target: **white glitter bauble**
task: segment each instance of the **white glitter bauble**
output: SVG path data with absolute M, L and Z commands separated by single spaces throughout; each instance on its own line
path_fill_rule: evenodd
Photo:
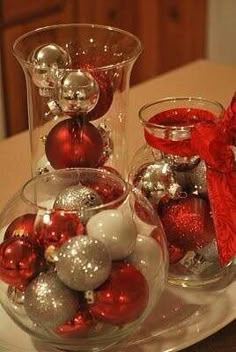
M 69 210 L 76 210 L 80 219 L 85 222 L 86 222 L 88 218 L 92 215 L 92 211 L 88 211 L 89 208 L 95 207 L 100 205 L 103 203 L 101 197 L 92 189 L 88 187 L 81 185 L 77 185 L 75 186 L 71 186 L 66 188 L 60 192 L 56 198 L 54 205 L 54 208 L 58 209 Z
M 104 243 L 108 250 L 111 256 L 112 260 L 119 260 L 124 258 L 131 254 L 135 247 L 136 242 L 137 232 L 136 226 L 131 217 L 123 214 L 119 209 L 115 209 L 101 211 L 90 218 L 86 226 L 88 236 L 98 240 Z
M 219 262 L 219 258 L 217 246 L 216 240 L 214 240 L 208 244 L 200 249 L 197 250 L 197 253 L 201 255 L 205 260 L 212 263 Z
M 132 263 L 139 271 L 141 271 L 144 276 L 149 283 L 152 283 L 162 272 L 163 268 L 162 268 L 164 260 L 163 259 L 162 249 L 155 239 L 151 237 L 143 235 L 138 235 L 135 248 L 132 254 L 127 258 L 128 262 Z
M 97 103 L 99 98 L 99 87 L 96 81 L 90 73 L 86 71 L 81 70 L 77 70 L 67 73 L 63 78 L 61 84 L 59 96 L 59 103 L 63 111 L 70 114 L 77 113 L 86 113 L 93 109 Z
M 54 88 L 57 83 L 62 77 L 64 73 L 64 69 L 70 64 L 71 60 L 69 55 L 63 48 L 56 44 L 50 43 L 51 44 L 42 45 L 38 47 L 31 53 L 29 57 L 29 61 L 33 64 L 32 79 L 35 85 L 40 88 Z
M 27 314 L 33 322 L 47 328 L 54 328 L 72 318 L 78 310 L 79 306 L 79 300 L 78 295 L 63 284 L 58 278 L 56 274 L 51 272 L 49 273 L 42 273 L 31 282 L 27 287 L 25 292 L 24 305 Z
M 56 268 L 58 276 L 63 283 L 72 289 L 80 291 L 93 290 L 101 285 L 109 276 L 111 269 L 111 258 L 104 244 L 99 241 L 86 236 L 75 236 L 62 245 L 58 253 L 58 260 L 56 264 Z

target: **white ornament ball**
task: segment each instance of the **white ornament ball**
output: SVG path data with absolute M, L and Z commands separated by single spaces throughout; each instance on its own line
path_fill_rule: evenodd
M 33 322 L 47 328 L 54 328 L 64 323 L 75 315 L 79 308 L 79 302 L 78 295 L 67 287 L 60 281 L 55 273 L 49 272 L 51 273 L 42 273 L 33 280 L 27 287 L 25 292 L 24 303 L 25 311 Z
M 101 211 L 90 218 L 86 226 L 87 232 L 89 237 L 96 239 L 104 243 L 108 250 L 112 260 L 118 260 L 126 258 L 127 256 L 131 254 L 135 247 L 137 234 L 137 229 L 135 224 L 131 217 L 123 214 L 119 209 L 114 209 Z
M 90 238 L 87 236 L 75 236 L 62 245 L 58 253 L 58 260 L 56 264 L 57 275 L 64 284 L 73 289 L 80 291 L 93 290 L 95 289 L 105 282 L 109 275 L 111 270 L 111 259 L 107 250 L 103 243 L 95 239 Z
M 128 262 L 132 263 L 144 276 L 149 283 L 153 282 L 163 271 L 163 266 L 162 268 L 164 262 L 163 257 L 162 250 L 160 246 L 154 238 L 144 235 L 138 235 L 135 248 L 132 254 L 127 258 Z

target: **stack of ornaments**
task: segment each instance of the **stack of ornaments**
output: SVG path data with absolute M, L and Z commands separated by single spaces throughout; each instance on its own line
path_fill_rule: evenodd
M 171 266 L 170 270 L 177 275 L 191 275 L 200 274 L 205 270 L 213 266 L 218 269 L 220 265 L 219 263 L 217 247 L 215 239 L 215 232 L 208 195 L 206 176 L 206 163 L 197 156 L 192 156 L 188 157 L 165 153 L 152 148 L 150 145 L 140 149 L 134 159 L 130 174 L 130 180 L 135 186 L 141 190 L 144 195 L 152 204 L 156 212 L 160 218 L 166 234 L 168 245 L 169 255 L 169 259 Z M 159 126 L 161 125 L 160 133 L 167 134 L 169 139 L 176 141 L 189 138 L 189 130 L 185 127 L 200 121 L 210 121 L 214 118 L 213 114 L 205 110 L 184 108 L 176 108 L 161 112 L 149 119 L 148 124 L 157 126 L 153 131 L 154 139 Z M 183 127 L 170 132 L 168 129 L 169 126 Z M 146 161 L 142 163 L 142 150 Z M 137 159 L 139 165 L 135 165 Z
M 51 43 L 37 47 L 30 55 L 28 60 L 31 67 L 31 73 L 33 85 L 38 89 L 38 98 L 36 109 L 32 114 L 36 116 L 39 111 L 43 119 L 43 124 L 50 122 L 50 127 L 46 134 L 39 136 L 45 147 L 44 155 L 37 161 L 36 172 L 38 174 L 54 169 L 77 167 L 101 167 L 105 164 L 112 153 L 113 147 L 113 143 L 111 139 L 111 131 L 103 120 L 96 124 L 92 123 L 106 115 L 112 105 L 114 92 L 113 82 L 107 71 L 99 70 L 95 67 L 96 61 L 94 64 L 88 63 L 88 57 L 84 60 L 83 55 L 71 54 L 63 48 L 56 44 Z M 89 58 L 92 63 L 94 58 Z
M 111 186 L 104 187 L 91 178 L 93 182 L 69 186 L 59 192 L 56 196 L 51 210 L 40 211 L 36 214 L 28 213 L 17 217 L 7 228 L 4 233 L 4 239 L 0 246 L 0 279 L 8 285 L 8 299 L 15 305 L 14 314 L 20 311 L 20 315 L 30 318 L 34 325 L 55 336 L 66 338 L 77 338 L 83 336 L 91 336 L 102 335 L 136 321 L 143 317 L 158 296 L 157 291 L 161 292 L 164 288 L 165 276 L 163 253 L 160 243 L 152 238 L 149 233 L 140 233 L 132 216 L 127 209 L 126 199 L 122 199 L 123 188 Z M 117 199 L 121 199 L 116 205 L 110 206 L 105 210 L 101 207 Z

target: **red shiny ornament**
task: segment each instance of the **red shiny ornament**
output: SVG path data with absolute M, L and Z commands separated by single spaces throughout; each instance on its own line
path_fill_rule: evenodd
M 20 216 L 13 220 L 6 230 L 4 237 L 4 239 L 7 239 L 13 237 L 32 237 L 34 233 L 34 226 L 36 215 L 34 214 L 26 214 L 21 216 Z
M 72 237 L 84 234 L 84 227 L 77 216 L 71 213 L 67 213 L 63 211 L 55 211 L 49 214 L 45 213 L 44 215 L 40 215 L 36 222 L 35 230 L 36 230 L 35 238 L 39 244 L 45 248 L 48 248 L 49 246 L 60 247 L 61 245 Z
M 203 247 L 213 240 L 215 234 L 213 222 L 211 217 L 209 204 L 206 200 L 202 199 L 195 195 L 191 195 L 186 198 L 170 199 L 167 201 L 160 201 L 158 210 L 166 235 L 168 242 L 186 251 L 189 250 L 195 250 Z
M 71 320 L 60 326 L 56 328 L 55 333 L 63 337 L 70 338 L 85 336 L 91 329 L 95 325 L 95 321 L 92 316 L 86 308 L 81 308 Z
M 97 289 L 94 292 L 94 302 L 90 306 L 90 310 L 93 316 L 99 320 L 102 320 L 111 324 L 119 325 L 131 322 L 140 317 L 148 304 L 149 294 L 148 285 L 143 275 L 133 266 L 127 263 L 120 262 L 118 263 L 114 263 L 111 273 L 107 281 Z
M 76 68 L 81 69 L 88 70 L 93 77 L 96 81 L 99 87 L 99 97 L 98 101 L 96 105 L 87 115 L 88 120 L 95 120 L 105 115 L 109 109 L 112 104 L 113 98 L 113 87 L 111 81 L 104 72 L 98 71 L 96 70 L 96 66 L 88 63 L 84 64 L 83 65 L 82 60 L 83 58 L 79 57 L 76 61 L 78 61 L 72 64 L 74 70 Z
M 6 283 L 12 286 L 17 286 L 22 287 L 22 285 L 26 285 L 30 279 L 43 269 L 45 264 L 44 259 L 41 252 L 41 248 L 34 242 L 29 238 L 23 237 L 21 238 L 13 237 L 4 241 L 0 246 L 0 279 Z
M 103 152 L 103 140 L 101 135 L 97 128 L 92 124 L 88 122 L 84 122 L 81 117 L 73 118 L 64 120 L 55 125 L 49 133 L 46 140 L 45 149 L 46 155 L 52 167 L 56 169 L 74 167 L 94 167 L 98 166 L 100 160 Z

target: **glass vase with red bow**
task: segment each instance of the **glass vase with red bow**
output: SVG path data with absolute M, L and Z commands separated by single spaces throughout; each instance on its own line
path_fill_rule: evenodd
M 235 220 L 236 198 L 236 166 L 230 133 L 230 128 L 232 120 L 220 103 L 197 97 L 173 97 L 160 100 L 142 107 L 139 113 L 140 121 L 144 128 L 144 135 L 146 142 L 136 153 L 133 159 L 129 174 L 130 181 L 147 197 L 160 217 L 167 237 L 169 256 L 169 282 L 183 286 L 200 287 L 207 285 L 213 285 L 224 286 L 231 281 L 233 273 L 233 264 L 236 253 L 236 227 Z

